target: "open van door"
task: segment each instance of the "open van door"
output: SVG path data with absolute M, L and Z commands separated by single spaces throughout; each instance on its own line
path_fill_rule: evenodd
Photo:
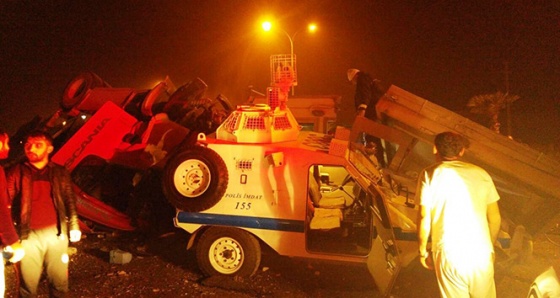
M 354 142 L 349 142 L 348 160 L 360 174 L 356 178 L 356 182 L 363 186 L 362 192 L 365 192 L 369 219 L 372 226 L 371 247 L 367 260 L 367 266 L 380 292 L 385 296 L 389 295 L 401 268 L 401 264 L 389 214 L 383 193 L 377 186 L 383 177 L 371 156 L 361 145 Z
M 359 174 L 355 180 L 362 186 L 367 198 L 368 215 L 371 219 L 369 224 L 372 224 L 371 248 L 367 260 L 367 266 L 382 296 L 389 296 L 393 286 L 402 266 L 388 209 L 385 194 L 379 186 L 382 182 L 383 176 L 377 159 L 367 147 L 363 145 L 362 140 L 368 139 L 367 135 L 374 136 L 390 142 L 396 145 L 398 154 L 392 155 L 403 159 L 409 145 L 412 141 L 412 137 L 405 135 L 394 129 L 375 122 L 362 117 L 357 117 L 349 138 L 348 161 Z
M 367 266 L 369 271 L 373 278 L 380 293 L 385 297 L 389 295 L 395 282 L 401 267 L 398 250 L 385 203 L 381 195 L 376 190 L 373 185 L 367 192 L 371 192 L 372 198 L 372 204 L 370 208 L 374 233 L 373 233 L 371 249 L 367 261 Z

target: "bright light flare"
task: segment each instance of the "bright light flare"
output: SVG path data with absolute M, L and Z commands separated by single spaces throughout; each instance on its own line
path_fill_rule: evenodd
M 308 31 L 311 32 L 316 32 L 318 27 L 317 26 L 315 23 L 312 23 L 308 25 Z
M 266 21 L 262 23 L 261 26 L 263 30 L 268 32 L 269 31 L 272 29 L 272 23 L 270 21 Z

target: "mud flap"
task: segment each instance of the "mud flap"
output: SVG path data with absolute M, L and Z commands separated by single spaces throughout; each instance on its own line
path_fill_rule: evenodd
M 401 268 L 399 256 L 394 235 L 391 226 L 390 220 L 385 203 L 380 195 L 373 195 L 374 201 L 370 209 L 373 219 L 372 224 L 374 225 L 373 229 L 374 230 L 371 249 L 367 261 L 367 266 L 369 271 L 373 278 L 380 293 L 385 297 L 389 296 Z

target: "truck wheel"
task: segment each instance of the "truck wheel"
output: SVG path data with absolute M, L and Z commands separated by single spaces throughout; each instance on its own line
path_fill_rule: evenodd
M 163 188 L 168 201 L 176 208 L 189 212 L 199 212 L 210 208 L 220 201 L 227 187 L 228 181 L 228 174 L 226 166 L 221 157 L 214 151 L 205 147 L 195 146 L 181 152 L 171 159 L 166 165 L 163 183 Z
M 62 101 L 60 102 L 60 106 L 63 110 L 67 111 L 78 105 L 84 98 L 88 90 L 99 87 L 111 87 L 110 85 L 98 76 L 92 72 L 85 72 L 78 75 L 73 79 L 66 86 L 62 95 Z
M 93 72 L 86 72 L 80 74 L 70 81 L 67 85 L 64 91 L 61 103 L 61 108 L 66 111 L 68 111 L 79 104 L 84 98 L 88 90 L 98 87 L 111 87 L 107 83 Z
M 253 275 L 259 267 L 261 259 L 261 248 L 257 239 L 249 233 L 243 230 L 233 228 L 215 227 L 211 227 L 202 234 L 196 247 L 196 256 L 198 265 L 201 271 L 207 276 L 222 275 L 248 277 Z

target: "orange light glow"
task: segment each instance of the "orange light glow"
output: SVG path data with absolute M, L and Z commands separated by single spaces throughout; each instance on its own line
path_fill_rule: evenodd
M 308 31 L 311 32 L 315 32 L 317 29 L 317 25 L 314 23 L 312 23 L 308 25 Z
M 266 21 L 261 24 L 263 25 L 261 25 L 263 30 L 268 32 L 269 31 L 271 30 L 272 26 L 271 22 L 267 21 Z

